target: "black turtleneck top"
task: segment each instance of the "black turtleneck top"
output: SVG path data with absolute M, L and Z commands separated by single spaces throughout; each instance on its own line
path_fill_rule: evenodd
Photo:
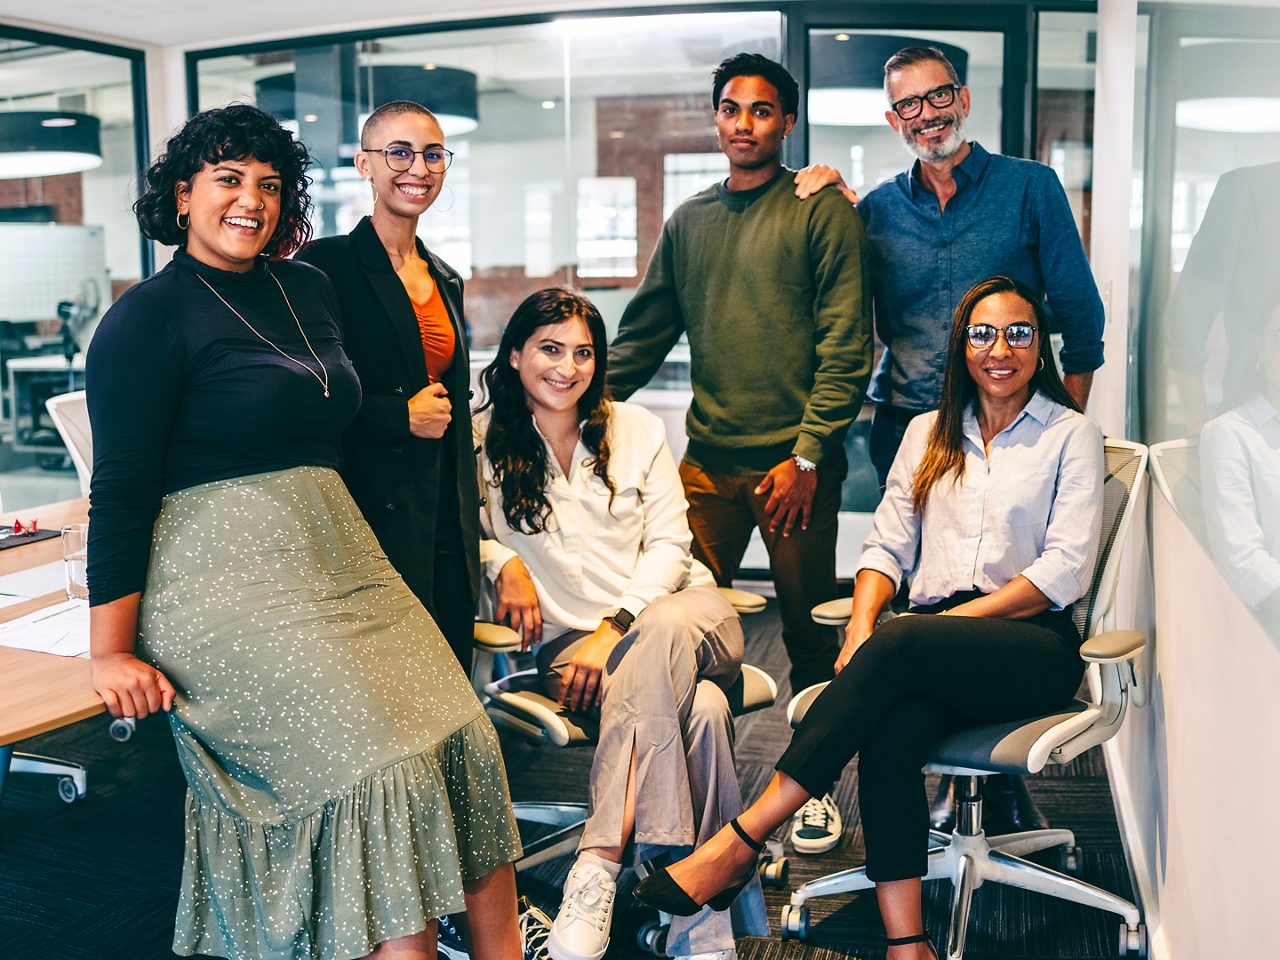
M 145 583 L 154 524 L 163 495 L 203 483 L 301 466 L 338 467 L 340 435 L 360 407 L 360 384 L 340 342 L 335 295 L 324 273 L 303 263 L 261 260 L 246 274 L 211 268 L 179 249 L 164 270 L 130 288 L 103 318 L 86 354 L 86 383 L 93 441 L 88 573 L 91 606 L 141 591 Z M 312 356 L 275 280 L 279 280 L 324 370 Z M 327 371 L 329 396 L 325 398 L 321 381 Z M 210 287 L 244 318 L 238 318 Z M 290 360 L 261 338 L 272 341 Z

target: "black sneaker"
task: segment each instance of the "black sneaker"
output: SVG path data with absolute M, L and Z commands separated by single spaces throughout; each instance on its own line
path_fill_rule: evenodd
M 438 921 L 437 944 L 438 956 L 444 960 L 470 960 L 470 955 L 463 940 L 459 928 L 450 915 L 440 916 Z

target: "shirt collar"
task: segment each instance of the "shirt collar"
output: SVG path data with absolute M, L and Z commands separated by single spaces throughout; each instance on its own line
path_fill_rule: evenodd
M 1024 417 L 1031 417 L 1043 427 L 1049 425 L 1058 404 L 1038 389 L 1017 416 L 998 436 L 1015 428 Z M 976 400 L 966 408 L 963 424 L 963 433 L 981 449 L 984 447 L 981 430 L 976 415 Z
M 958 190 L 968 183 L 972 183 L 980 179 L 990 159 L 990 155 L 977 140 L 969 141 L 970 151 L 963 161 L 953 167 L 953 177 L 958 172 L 962 177 L 957 183 Z M 908 180 L 912 193 L 921 190 L 929 192 L 920 178 L 921 161 L 917 159 L 908 172 Z
M 1241 414 L 1256 426 L 1260 427 L 1270 420 L 1275 419 L 1280 419 L 1280 414 L 1272 403 L 1264 396 L 1259 395 L 1244 403 L 1239 409 Z

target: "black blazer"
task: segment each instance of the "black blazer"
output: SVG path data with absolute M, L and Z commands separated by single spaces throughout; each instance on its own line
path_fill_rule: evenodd
M 295 256 L 319 268 L 329 277 L 337 293 L 344 347 L 360 379 L 363 395 L 358 415 L 343 435 L 343 479 L 393 565 L 425 607 L 434 609 L 432 598 L 435 548 L 438 540 L 457 541 L 441 533 L 445 524 L 460 526 L 461 542 L 474 598 L 480 588 L 479 508 L 471 422 L 467 330 L 463 315 L 463 285 L 459 274 L 417 241 L 419 255 L 426 260 L 454 327 L 456 345 L 453 363 L 443 380 L 452 404 L 452 422 L 441 440 L 415 438 L 409 433 L 407 400 L 430 382 L 414 308 L 368 216 L 347 235 L 314 240 Z M 456 483 L 458 516 L 440 516 L 437 507 L 442 479 Z

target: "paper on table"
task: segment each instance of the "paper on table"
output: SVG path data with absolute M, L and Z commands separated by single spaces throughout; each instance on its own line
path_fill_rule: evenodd
M 13 573 L 0 577 L 0 607 L 65 588 L 64 563 L 61 559 L 56 561 Z
M 87 601 L 69 600 L 40 610 L 0 625 L 0 645 L 72 657 L 89 657 L 89 609 Z

